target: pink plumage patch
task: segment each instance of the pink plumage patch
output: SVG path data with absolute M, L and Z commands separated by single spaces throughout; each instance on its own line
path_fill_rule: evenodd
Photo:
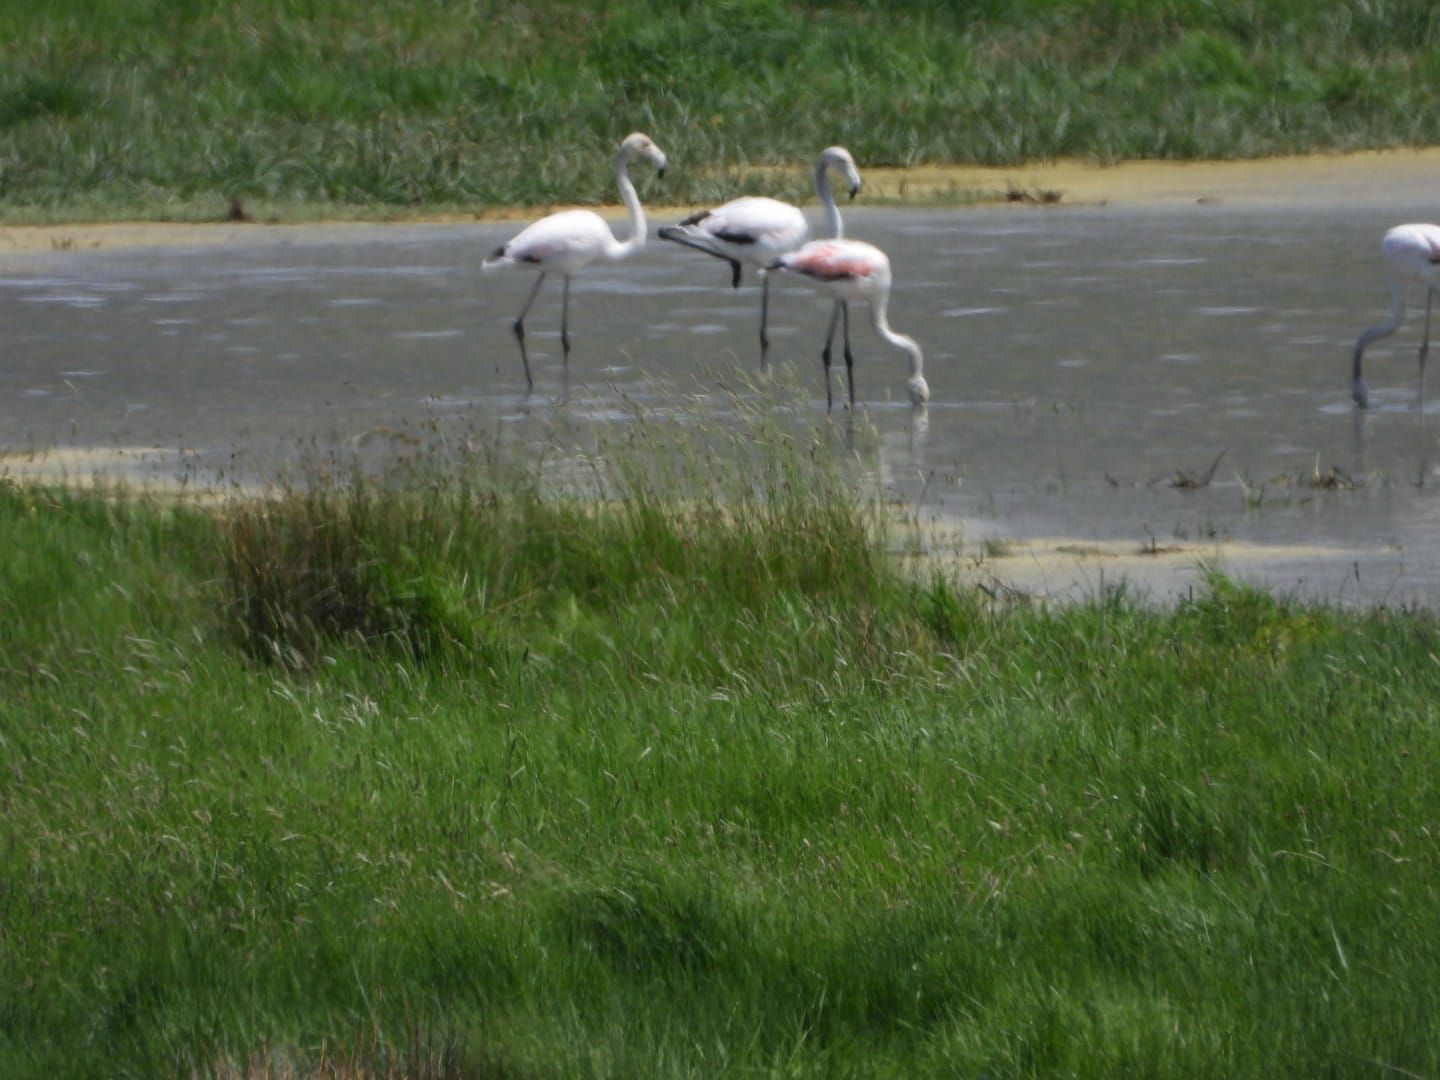
M 867 277 L 871 274 L 873 267 L 868 261 L 838 252 L 834 248 L 826 247 L 809 253 L 794 263 L 792 268 L 810 276 L 827 280 Z

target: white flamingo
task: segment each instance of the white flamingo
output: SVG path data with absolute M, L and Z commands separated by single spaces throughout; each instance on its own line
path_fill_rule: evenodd
M 1392 311 L 1386 320 L 1364 330 L 1356 344 L 1353 357 L 1352 395 L 1357 405 L 1363 408 L 1368 404 L 1368 391 L 1362 376 L 1363 351 L 1373 342 L 1395 332 L 1404 318 L 1408 288 L 1413 281 L 1423 283 L 1427 291 L 1425 328 L 1418 356 L 1422 395 L 1429 339 L 1431 310 L 1440 272 L 1440 226 L 1428 224 L 1405 224 L 1390 229 L 1382 239 L 1381 250 L 1387 279 L 1392 295 Z
M 742 260 L 757 266 L 762 280 L 762 308 L 760 326 L 761 359 L 763 365 L 769 345 L 767 333 L 769 278 L 765 272 L 779 256 L 794 251 L 809 239 L 810 229 L 804 214 L 792 204 L 766 197 L 743 197 L 695 214 L 676 225 L 660 228 L 658 236 L 730 262 L 733 288 L 740 287 Z M 821 152 L 814 165 L 814 186 L 823 209 L 826 235 L 836 238 L 843 236 L 843 224 L 826 176 L 830 167 L 841 171 L 852 200 L 862 184 L 853 156 L 842 146 L 832 146 Z
M 929 400 L 930 392 L 923 375 L 923 355 L 920 347 L 911 337 L 893 331 L 888 325 L 887 310 L 892 278 L 888 257 L 881 250 L 865 242 L 841 239 L 811 241 L 797 251 L 777 258 L 771 267 L 796 273 L 836 298 L 822 355 L 827 389 L 827 408 L 833 407 L 830 376 L 831 352 L 837 321 L 844 322 L 844 349 L 850 405 L 854 407 L 853 356 L 850 348 L 848 303 L 864 301 L 869 304 L 875 331 L 885 340 L 908 355 L 911 368 L 906 387 L 912 404 L 920 407 Z
M 561 341 L 566 363 L 569 355 L 568 312 L 571 276 L 600 257 L 618 261 L 640 251 L 646 244 L 647 226 L 643 209 L 628 173 L 629 161 L 640 156 L 654 163 L 658 175 L 663 177 L 667 157 L 647 135 L 633 132 L 621 143 L 616 162 L 616 177 L 620 196 L 629 214 L 631 234 L 627 241 L 618 242 L 604 219 L 590 210 L 571 210 L 554 213 L 534 223 L 498 249 L 482 265 L 482 270 L 515 267 L 540 271 L 538 278 L 513 325 L 524 363 L 527 385 L 533 387 L 524 334 L 524 320 L 548 272 L 562 273 L 564 284 L 562 306 Z

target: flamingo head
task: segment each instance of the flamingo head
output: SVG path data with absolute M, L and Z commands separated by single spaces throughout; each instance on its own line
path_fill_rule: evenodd
M 853 200 L 860 189 L 862 182 L 854 158 L 846 148 L 837 145 L 826 148 L 820 155 L 820 159 L 824 166 L 838 169 L 844 176 L 849 197 Z
M 924 377 L 918 374 L 910 377 L 907 383 L 907 388 L 912 405 L 919 407 L 924 406 L 930 398 L 930 390 Z
M 643 157 L 650 161 L 656 168 L 658 176 L 663 178 L 667 165 L 666 155 L 653 141 L 648 135 L 637 132 L 631 134 L 622 142 L 620 150 L 622 158 L 628 161 L 637 157 Z

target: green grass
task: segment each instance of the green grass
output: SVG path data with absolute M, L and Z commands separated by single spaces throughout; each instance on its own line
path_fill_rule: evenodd
M 7 61 L 0 69 L 0 213 L 14 221 L 107 216 L 218 217 L 235 196 L 272 211 L 467 209 L 615 200 L 610 164 L 618 140 L 631 129 L 648 130 L 671 155 L 673 170 L 650 198 L 705 202 L 747 191 L 806 198 L 805 164 L 825 145 L 844 142 L 864 165 L 968 162 L 1010 164 L 1065 155 L 1093 158 L 1233 158 L 1296 151 L 1440 143 L 1440 11 L 1428 0 L 1075 0 L 848 2 L 614 0 L 601 6 L 546 0 L 517 3 L 255 0 L 223 4 L 58 0 L 44 4 L 9 4 L 0 14 Z M 775 164 L 797 166 L 778 176 L 751 167 Z
M 1215 579 L 1204 595 L 1164 611 L 1113 594 L 1078 607 L 994 606 L 953 581 L 902 576 L 885 555 L 884 508 L 853 498 L 855 465 L 831 437 L 752 417 L 731 436 L 683 437 L 645 423 L 568 472 L 482 453 L 434 452 L 380 477 L 341 470 L 215 511 L 143 499 L 0 487 L 0 1071 L 7 1076 L 302 1075 L 1339 1075 L 1440 1072 L 1440 849 L 1439 627 L 1430 613 L 1298 606 Z

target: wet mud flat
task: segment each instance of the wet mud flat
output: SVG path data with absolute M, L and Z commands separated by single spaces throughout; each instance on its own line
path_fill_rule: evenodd
M 1349 402 L 1349 348 L 1388 307 L 1377 251 L 1384 229 L 1428 213 L 1408 158 L 1390 161 L 1397 180 L 1356 193 L 1351 175 L 1312 182 L 1307 198 L 1270 186 L 1257 194 L 968 209 L 846 209 L 847 233 L 885 248 L 896 271 L 890 323 L 923 344 L 933 402 L 919 414 L 905 400 L 904 360 L 855 319 L 858 418 L 833 413 L 829 423 L 863 425 L 879 449 L 873 478 L 901 513 L 921 525 L 928 555 L 991 589 L 1041 597 L 1079 597 L 1119 583 L 1161 598 L 1193 590 L 1211 568 L 1290 594 L 1348 603 L 1436 604 L 1440 596 L 1435 405 L 1417 397 L 1418 317 L 1367 356 L 1373 407 L 1360 413 Z M 357 447 L 372 455 L 409 453 L 430 439 L 495 438 L 537 451 L 577 432 L 612 431 L 645 416 L 724 425 L 736 395 L 757 395 L 759 289 L 752 278 L 732 292 L 724 266 L 653 240 L 640 257 L 577 277 L 572 297 L 570 366 L 561 363 L 558 282 L 548 282 L 527 322 L 538 385 L 528 394 L 509 325 L 532 283 L 526 275 L 480 278 L 478 261 L 517 227 L 500 221 L 235 231 L 219 242 L 55 248 L 0 256 L 0 469 L 12 476 L 71 480 L 99 473 L 147 483 L 244 484 L 291 466 L 303 455 Z M 799 283 L 777 279 L 771 295 L 772 361 L 802 392 L 801 410 L 826 423 L 819 359 L 829 304 Z

